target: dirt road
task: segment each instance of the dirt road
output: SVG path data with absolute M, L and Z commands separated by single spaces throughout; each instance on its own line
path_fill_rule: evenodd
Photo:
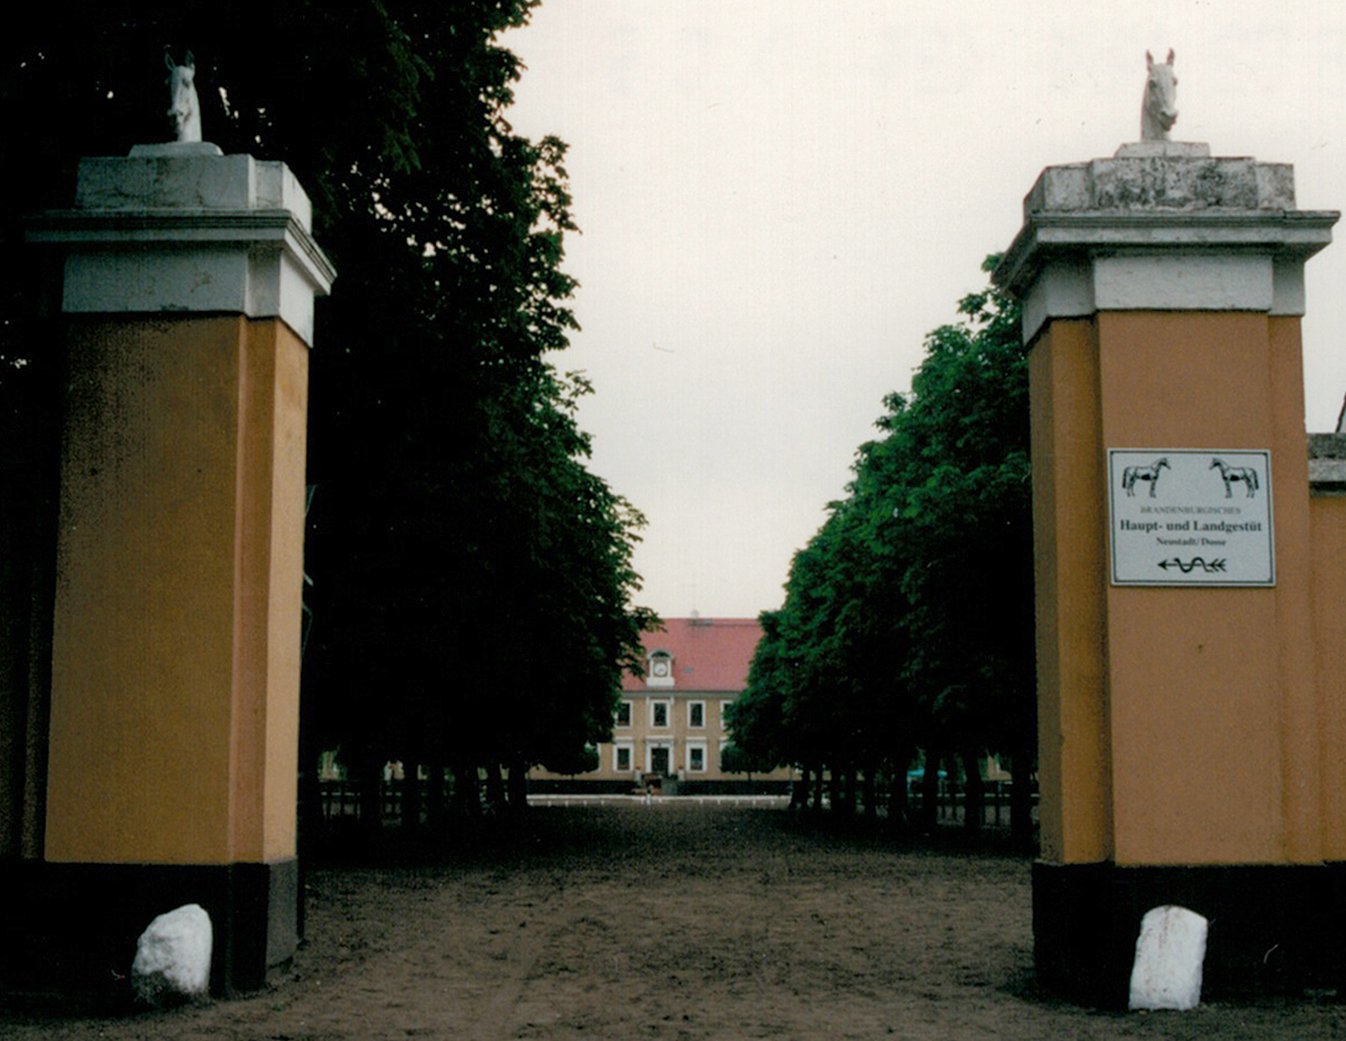
M 449 1041 L 673 1039 L 1033 1039 L 1193 1038 L 1306 1039 L 1346 1037 L 1346 1006 L 1323 1000 L 1208 1005 L 1187 1014 L 1109 1014 L 1069 1006 L 1037 992 L 1031 974 L 1029 864 L 1009 855 L 944 853 L 901 846 L 876 835 L 817 833 L 786 811 L 692 806 L 664 799 L 652 806 L 535 809 L 525 838 L 455 855 L 434 866 L 326 867 L 309 874 L 308 940 L 286 982 L 251 998 L 116 1019 L 0 1019 L 0 1036 L 10 1039 L 267 1039 L 271 1041 L 372 1041 L 413 1038 Z

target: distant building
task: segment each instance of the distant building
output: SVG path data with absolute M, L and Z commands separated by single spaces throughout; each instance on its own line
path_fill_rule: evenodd
M 794 772 L 783 768 L 767 774 L 728 773 L 721 768 L 722 754 L 730 739 L 725 710 L 746 687 L 749 667 L 763 630 L 755 619 L 714 619 L 695 617 L 665 620 L 665 631 L 643 633 L 644 676 L 625 675 L 611 742 L 598 746 L 599 764 L 595 771 L 566 777 L 537 768 L 530 773 L 530 790 L 537 792 L 576 790 L 629 792 L 654 777 L 666 788 L 688 793 L 786 790 Z

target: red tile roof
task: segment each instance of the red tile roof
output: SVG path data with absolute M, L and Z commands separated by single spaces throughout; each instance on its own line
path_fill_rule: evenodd
M 673 688 L 652 688 L 647 686 L 643 677 L 624 676 L 622 690 L 632 692 L 650 690 L 671 691 L 739 692 L 746 686 L 750 662 L 763 632 L 757 619 L 733 618 L 666 618 L 664 631 L 642 633 L 642 643 L 647 654 L 661 649 L 673 656 Z

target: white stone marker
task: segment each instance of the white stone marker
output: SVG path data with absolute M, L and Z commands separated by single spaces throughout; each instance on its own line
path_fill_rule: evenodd
M 1133 1010 L 1189 1010 L 1199 1005 L 1208 925 L 1206 918 L 1180 906 L 1167 905 L 1150 909 L 1142 920 L 1130 983 L 1129 1008 Z
M 212 925 L 208 913 L 197 904 L 188 904 L 156 917 L 139 938 L 132 968 L 132 984 L 138 1000 L 154 1006 L 177 1000 L 206 997 L 208 991 L 213 941 Z

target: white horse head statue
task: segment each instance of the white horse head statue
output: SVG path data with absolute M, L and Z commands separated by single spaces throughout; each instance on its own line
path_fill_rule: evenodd
M 1156 64 L 1148 50 L 1146 56 L 1148 74 L 1142 109 L 1141 141 L 1165 141 L 1169 139 L 1168 132 L 1177 120 L 1176 95 L 1175 89 L 1178 82 L 1173 70 L 1175 52 L 1170 48 L 1165 64 Z
M 201 118 L 197 93 L 194 83 L 195 68 L 193 52 L 188 51 L 183 65 L 176 65 L 170 56 L 165 53 L 165 62 L 169 71 L 170 105 L 168 116 L 175 140 L 181 142 L 202 142 Z

